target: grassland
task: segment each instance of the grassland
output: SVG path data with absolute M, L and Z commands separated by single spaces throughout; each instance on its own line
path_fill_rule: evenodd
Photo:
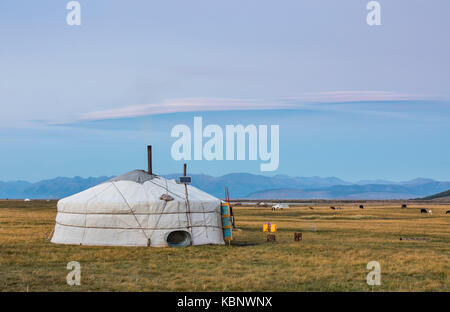
M 396 203 L 378 205 L 374 203 L 366 204 L 363 210 L 352 204 L 341 205 L 343 210 L 330 211 L 329 206 L 297 207 L 272 212 L 270 208 L 238 207 L 234 209 L 238 231 L 234 232 L 233 246 L 205 246 L 182 248 L 149 248 L 68 246 L 51 244 L 46 237 L 53 230 L 56 211 L 56 201 L 0 201 L 0 291 L 7 291 L 450 291 L 450 215 L 445 215 L 445 211 L 450 210 L 450 205 L 410 205 L 404 210 Z M 375 260 L 381 264 L 381 286 L 368 286 L 366 282 L 367 262 Z M 81 286 L 67 286 L 66 281 L 67 270 L 66 266 L 69 261 L 81 262 Z M 260 229 L 261 225 L 268 221 L 277 224 L 276 242 L 268 243 Z M 424 237 L 429 241 L 400 241 L 399 237 Z M 297 231 L 303 232 L 303 242 L 294 242 L 292 234 Z M 419 214 L 419 208 L 433 209 L 433 215 Z

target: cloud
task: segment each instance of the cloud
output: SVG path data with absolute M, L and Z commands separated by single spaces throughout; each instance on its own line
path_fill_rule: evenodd
M 128 106 L 114 109 L 90 112 L 81 116 L 78 121 L 87 121 L 126 118 L 183 112 L 227 111 L 252 110 L 269 110 L 292 109 L 325 110 L 337 110 L 344 111 L 346 109 L 333 106 L 333 104 L 344 103 L 394 101 L 429 100 L 433 98 L 425 95 L 402 94 L 383 91 L 339 91 L 332 92 L 305 93 L 297 96 L 285 97 L 274 99 L 253 99 L 207 98 L 190 98 L 168 99 L 160 103 Z
M 335 91 L 333 92 L 322 92 L 304 93 L 298 96 L 289 97 L 283 98 L 285 99 L 305 102 L 318 103 L 337 103 L 360 102 L 387 101 L 396 101 L 419 100 L 429 100 L 434 97 L 429 95 L 409 94 L 398 93 L 387 91 Z
M 89 113 L 82 116 L 80 120 L 96 120 L 134 117 L 182 112 L 218 111 L 249 110 L 285 109 L 294 108 L 294 105 L 285 101 L 277 101 L 250 99 L 233 99 L 211 98 L 182 98 L 180 99 L 174 99 L 166 100 L 159 104 L 134 105 L 116 109 L 98 111 Z

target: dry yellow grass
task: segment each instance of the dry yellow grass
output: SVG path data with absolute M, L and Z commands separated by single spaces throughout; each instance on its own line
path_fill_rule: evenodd
M 236 225 L 240 230 L 234 232 L 234 246 L 204 246 L 184 248 L 150 248 L 69 246 L 52 244 L 44 237 L 53 230 L 56 208 L 56 202 L 34 201 L 28 203 L 17 201 L 0 201 L 0 291 L 7 291 L 354 291 L 449 291 L 450 217 L 444 213 L 450 209 L 450 205 L 409 205 L 407 209 L 401 209 L 399 204 L 365 204 L 364 210 L 350 204 L 341 206 L 344 210 L 332 211 L 329 206 L 297 207 L 272 212 L 269 208 L 235 207 Z M 66 281 L 66 266 L 69 261 L 78 261 L 81 265 L 81 286 L 67 286 Z M 368 286 L 366 282 L 367 263 L 373 260 L 381 263 L 381 286 Z M 267 243 L 260 227 L 266 220 L 278 225 L 275 243 Z M 399 237 L 426 237 L 430 241 L 400 241 Z M 293 234 L 296 230 L 303 232 L 303 242 L 293 242 Z M 419 208 L 433 209 L 433 215 L 420 214 Z

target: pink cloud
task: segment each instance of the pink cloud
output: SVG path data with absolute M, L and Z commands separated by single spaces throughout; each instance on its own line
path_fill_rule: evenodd
M 222 111 L 253 110 L 295 109 L 304 109 L 319 110 L 330 109 L 330 105 L 322 106 L 316 104 L 350 103 L 359 102 L 391 101 L 412 100 L 429 100 L 433 98 L 425 95 L 417 95 L 405 94 L 382 91 L 337 91 L 335 92 L 328 92 L 306 93 L 296 96 L 286 97 L 270 100 L 253 99 L 207 98 L 190 98 L 168 99 L 160 103 L 139 105 L 126 106 L 121 108 L 91 112 L 81 116 L 80 120 L 99 120 L 108 119 L 125 118 L 181 112 Z

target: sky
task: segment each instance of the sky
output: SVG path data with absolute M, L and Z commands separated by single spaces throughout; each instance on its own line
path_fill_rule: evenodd
M 153 170 L 159 174 L 181 172 L 183 162 L 172 159 L 171 148 L 177 138 L 170 137 L 172 128 L 180 123 L 192 127 L 195 116 L 203 117 L 203 125 L 216 124 L 225 129 L 225 125 L 279 125 L 279 165 L 276 171 L 260 172 L 261 160 L 187 160 L 189 172 L 218 176 L 233 172 L 244 172 L 269 175 L 285 174 L 293 176 L 334 176 L 351 181 L 366 179 L 386 179 L 399 181 L 422 177 L 450 181 L 450 59 L 449 21 L 450 2 L 446 0 L 381 0 L 381 26 L 368 26 L 366 0 L 206 1 L 149 1 L 81 0 L 81 26 L 69 26 L 66 22 L 68 1 L 50 1 L 1 0 L 0 7 L 0 181 L 17 180 L 37 181 L 58 176 L 110 176 L 146 166 L 146 145 L 153 145 Z

